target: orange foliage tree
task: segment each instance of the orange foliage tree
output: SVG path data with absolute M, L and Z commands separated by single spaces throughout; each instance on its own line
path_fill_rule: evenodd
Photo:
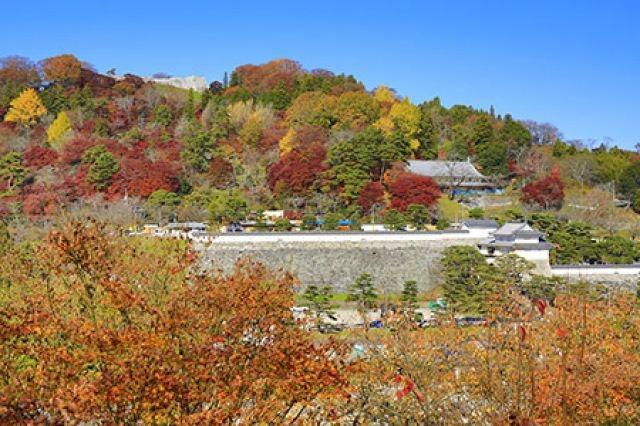
M 293 277 L 273 274 L 257 264 L 240 263 L 231 274 L 213 276 L 201 270 L 193 252 L 180 241 L 136 241 L 107 238 L 103 228 L 95 224 L 72 223 L 61 230 L 52 232 L 45 243 L 31 255 L 14 251 L 4 255 L 0 273 L 0 423 L 92 421 L 114 424 L 167 424 L 179 421 L 188 424 L 245 423 L 259 418 L 269 423 L 282 423 L 302 414 L 319 395 L 343 385 L 341 358 L 334 344 L 316 344 L 294 324 L 291 313 Z
M 40 64 L 46 80 L 64 84 L 75 83 L 79 81 L 81 77 L 82 63 L 74 55 L 68 54 L 62 54 L 42 60 Z

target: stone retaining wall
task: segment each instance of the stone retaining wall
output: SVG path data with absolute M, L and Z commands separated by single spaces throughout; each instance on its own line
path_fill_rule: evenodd
M 405 280 L 416 280 L 421 291 L 431 289 L 439 284 L 439 260 L 443 249 L 452 245 L 477 245 L 481 238 L 457 235 L 454 239 L 441 238 L 430 240 L 416 240 L 406 239 L 394 241 L 306 241 L 231 242 L 227 241 L 211 244 L 205 251 L 204 259 L 208 267 L 229 271 L 238 259 L 248 257 L 271 268 L 280 268 L 296 275 L 300 280 L 303 288 L 308 285 L 332 285 L 335 293 L 347 293 L 350 285 L 364 272 L 373 276 L 376 287 L 383 293 L 396 293 L 401 291 Z
M 287 233 L 225 234 L 213 238 L 213 243 L 203 247 L 205 267 L 230 271 L 238 259 L 249 258 L 272 269 L 281 269 L 297 276 L 302 284 L 301 290 L 312 283 L 319 286 L 331 285 L 335 293 L 346 293 L 353 282 L 363 273 L 372 274 L 376 287 L 383 293 L 399 293 L 406 280 L 415 280 L 422 292 L 440 285 L 439 264 L 442 250 L 453 245 L 476 245 L 488 236 L 481 233 L 457 232 L 388 233 L 350 233 Z M 634 291 L 638 281 L 636 270 L 640 265 L 578 266 L 556 266 L 549 269 L 547 264 L 541 273 L 562 276 L 571 281 L 581 280 Z

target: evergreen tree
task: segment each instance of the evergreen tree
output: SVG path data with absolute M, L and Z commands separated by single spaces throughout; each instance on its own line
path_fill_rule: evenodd
M 312 214 L 306 214 L 302 217 L 301 226 L 301 230 L 306 231 L 315 230 L 317 226 L 317 224 L 316 217 Z
M 429 213 L 427 209 L 424 205 L 418 204 L 412 204 L 407 207 L 407 209 L 405 213 L 405 217 L 410 224 L 414 226 L 418 230 L 424 230 L 427 224 L 430 223 L 430 217 Z
M 451 246 L 444 250 L 440 262 L 442 267 L 443 285 L 444 294 L 447 301 L 447 305 L 454 313 L 463 314 L 477 314 L 485 312 L 487 306 L 486 302 L 487 286 L 486 277 L 491 268 L 486 262 L 484 257 L 475 247 L 467 246 Z
M 359 193 L 365 184 L 372 179 L 378 180 L 393 161 L 404 160 L 410 151 L 408 142 L 397 135 L 387 139 L 382 131 L 371 126 L 351 139 L 340 141 L 331 146 L 327 154 L 327 164 L 332 168 L 326 173 L 332 185 L 342 188 L 340 195 L 344 200 L 346 204 L 350 205 L 357 201 Z
M 115 157 L 108 151 L 98 155 L 90 166 L 87 176 L 87 181 L 93 183 L 96 189 L 102 190 L 108 187 L 111 183 L 113 177 L 120 167 Z
M 363 318 L 366 329 L 368 325 L 366 314 L 367 311 L 375 308 L 378 295 L 373 284 L 373 278 L 370 274 L 362 273 L 350 287 L 347 301 L 356 303 L 356 308 Z
M 210 162 L 213 157 L 215 145 L 213 140 L 210 134 L 202 129 L 202 128 L 197 122 L 192 122 L 188 124 L 186 132 L 182 139 L 184 147 L 180 154 L 182 159 L 197 172 L 202 172 L 206 170 Z
M 337 319 L 335 309 L 337 307 L 332 301 L 332 286 L 326 285 L 320 288 L 315 285 L 309 285 L 301 297 L 308 303 L 310 309 L 314 316 L 316 322 L 316 326 L 319 326 L 325 323 L 325 317 L 336 321 Z
M 340 224 L 340 220 L 342 220 L 342 216 L 338 213 L 329 213 L 324 216 L 322 225 L 321 229 L 325 231 L 335 231 L 339 229 Z
M 428 104 L 422 104 L 420 108 L 421 115 L 420 116 L 419 128 L 417 136 L 420 143 L 419 152 L 422 157 L 427 160 L 435 159 L 437 157 L 438 149 L 438 143 L 439 139 L 438 135 L 438 131 L 432 118 L 430 113 Z
M 510 146 L 522 147 L 531 145 L 532 136 L 528 129 L 524 125 L 517 121 L 514 121 L 510 114 L 506 114 L 504 118 L 504 124 L 500 133 L 500 140 Z
M 495 260 L 494 265 L 501 271 L 508 286 L 517 290 L 522 291 L 524 281 L 526 276 L 530 274 L 535 265 L 531 262 L 513 253 L 510 253 L 499 257 Z
M 495 141 L 478 146 L 476 151 L 478 163 L 482 166 L 482 170 L 484 174 L 492 176 L 504 176 L 509 173 L 508 164 L 508 153 L 506 144 L 501 141 Z
M 171 110 L 167 105 L 163 104 L 159 104 L 154 108 L 152 120 L 153 123 L 164 127 L 168 126 L 172 123 L 173 119 L 173 114 Z
M 275 231 L 280 232 L 286 232 L 291 231 L 292 225 L 291 221 L 290 220 L 285 218 L 281 218 L 281 219 L 276 220 L 274 226 Z
M 469 209 L 467 213 L 469 218 L 472 219 L 482 219 L 484 216 L 484 210 L 480 207 L 475 207 L 470 209 Z
M 418 307 L 418 288 L 416 280 L 408 280 L 404 282 L 403 288 L 400 299 L 402 303 L 402 308 L 406 315 L 407 314 L 412 315 Z
M 265 215 L 263 210 L 259 210 L 257 213 L 255 223 L 255 227 L 256 231 L 260 231 L 263 232 L 268 230 L 268 226 L 267 224 Z
M 4 221 L 0 220 L 0 255 L 5 255 L 11 248 L 13 244 L 7 225 Z
M 353 231 L 358 231 L 362 230 L 361 218 L 360 217 L 356 212 L 349 217 L 350 222 L 349 229 Z
M 391 208 L 386 211 L 383 222 L 387 229 L 394 231 L 398 230 L 403 229 L 407 222 L 403 214 L 395 209 Z
M 472 139 L 473 145 L 477 151 L 483 146 L 490 144 L 494 139 L 494 134 L 490 119 L 488 115 L 484 114 L 480 114 L 477 119 L 473 127 Z
M 28 170 L 23 164 L 23 160 L 20 154 L 16 152 L 10 152 L 0 157 L 0 182 L 4 182 L 5 192 L 0 192 L 0 197 L 2 196 L 13 195 L 13 191 L 25 183 L 28 174 Z
M 64 88 L 60 85 L 50 85 L 42 91 L 39 94 L 43 104 L 48 112 L 55 115 L 62 111 L 71 109 L 69 98 L 65 95 Z

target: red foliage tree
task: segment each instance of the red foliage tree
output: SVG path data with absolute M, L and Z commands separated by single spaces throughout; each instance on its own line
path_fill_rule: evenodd
M 80 162 L 85 151 L 93 146 L 99 144 L 96 141 L 86 137 L 75 137 L 64 144 L 64 145 L 60 154 L 60 158 L 61 162 L 72 165 Z
M 384 188 L 381 183 L 376 181 L 377 182 L 367 182 L 362 189 L 359 195 L 358 199 L 358 203 L 363 209 L 365 213 L 369 212 L 371 208 L 374 204 L 382 202 L 384 198 Z
M 549 174 L 539 179 L 528 184 L 523 188 L 522 193 L 521 200 L 526 203 L 536 205 L 545 209 L 557 209 L 561 208 L 564 200 L 564 184 L 561 178 L 560 169 L 555 165 Z
M 43 167 L 53 165 L 57 160 L 58 154 L 55 150 L 37 145 L 28 145 L 25 149 L 22 155 L 25 165 L 31 169 L 39 169 Z
M 111 95 L 111 89 L 116 83 L 115 78 L 97 73 L 87 68 L 82 68 L 80 76 L 81 85 L 89 87 L 95 96 L 99 96 L 103 97 Z
M 303 74 L 302 66 L 297 62 L 287 59 L 277 59 L 261 65 L 255 65 L 249 64 L 237 67 L 234 71 L 232 75 L 237 77 L 241 86 L 253 93 L 262 93 L 274 89 L 281 81 L 287 89 L 292 89 L 295 78 Z
M 279 141 L 283 138 L 286 133 L 286 129 L 274 128 L 264 129 L 259 145 L 261 152 L 266 152 L 278 146 Z
M 54 215 L 61 204 L 60 193 L 53 188 L 53 187 L 41 184 L 36 184 L 26 189 L 23 199 L 23 211 L 30 219 L 37 219 Z
M 207 175 L 209 179 L 210 184 L 215 188 L 222 189 L 226 187 L 233 178 L 233 167 L 231 163 L 223 159 L 219 158 L 213 158 L 209 165 L 207 171 Z
M 399 177 L 388 184 L 388 190 L 392 197 L 390 207 L 402 212 L 410 205 L 414 204 L 423 205 L 428 208 L 434 206 L 441 195 L 438 184 L 430 177 L 416 175 L 408 173 Z
M 165 161 L 153 161 L 143 156 L 139 158 L 123 157 L 119 159 L 120 170 L 114 175 L 111 186 L 107 189 L 107 194 L 112 198 L 125 195 L 147 197 L 159 189 L 164 189 L 171 192 L 175 192 L 178 188 L 180 184 L 180 169 L 179 164 Z
M 326 157 L 326 149 L 321 144 L 315 144 L 306 150 L 294 150 L 281 157 L 278 162 L 271 165 L 268 170 L 268 183 L 271 190 L 277 194 L 281 194 L 289 192 L 296 195 L 303 195 L 309 192 L 319 180 L 323 172 L 328 168 L 323 164 Z

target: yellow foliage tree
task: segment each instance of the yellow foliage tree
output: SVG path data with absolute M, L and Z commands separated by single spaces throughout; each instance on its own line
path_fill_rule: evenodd
M 292 128 L 289 129 L 283 138 L 279 141 L 280 157 L 292 151 L 297 145 L 296 131 Z
M 395 128 L 406 136 L 411 139 L 419 132 L 420 118 L 420 111 L 418 107 L 411 104 L 409 98 L 405 98 L 402 102 L 394 104 L 391 108 L 389 115 L 389 117 L 394 124 Z
M 262 116 L 257 112 L 253 112 L 249 117 L 243 126 L 239 134 L 240 140 L 246 145 L 253 147 L 256 147 L 262 136 L 263 128 L 263 120 Z
M 47 139 L 50 145 L 56 149 L 60 149 L 61 147 L 71 134 L 72 129 L 70 120 L 65 112 L 61 111 L 57 117 L 47 130 Z
M 38 118 L 47 112 L 38 95 L 33 88 L 28 88 L 21 93 L 18 97 L 11 101 L 9 110 L 5 117 L 5 121 L 16 122 L 25 126 L 31 126 L 37 123 Z
M 393 122 L 388 115 L 386 115 L 381 117 L 372 125 L 375 127 L 379 129 L 388 135 L 392 133 L 395 128 L 395 126 Z
M 375 89 L 374 94 L 375 99 L 383 108 L 387 108 L 392 105 L 398 101 L 397 97 L 387 86 L 381 85 Z

